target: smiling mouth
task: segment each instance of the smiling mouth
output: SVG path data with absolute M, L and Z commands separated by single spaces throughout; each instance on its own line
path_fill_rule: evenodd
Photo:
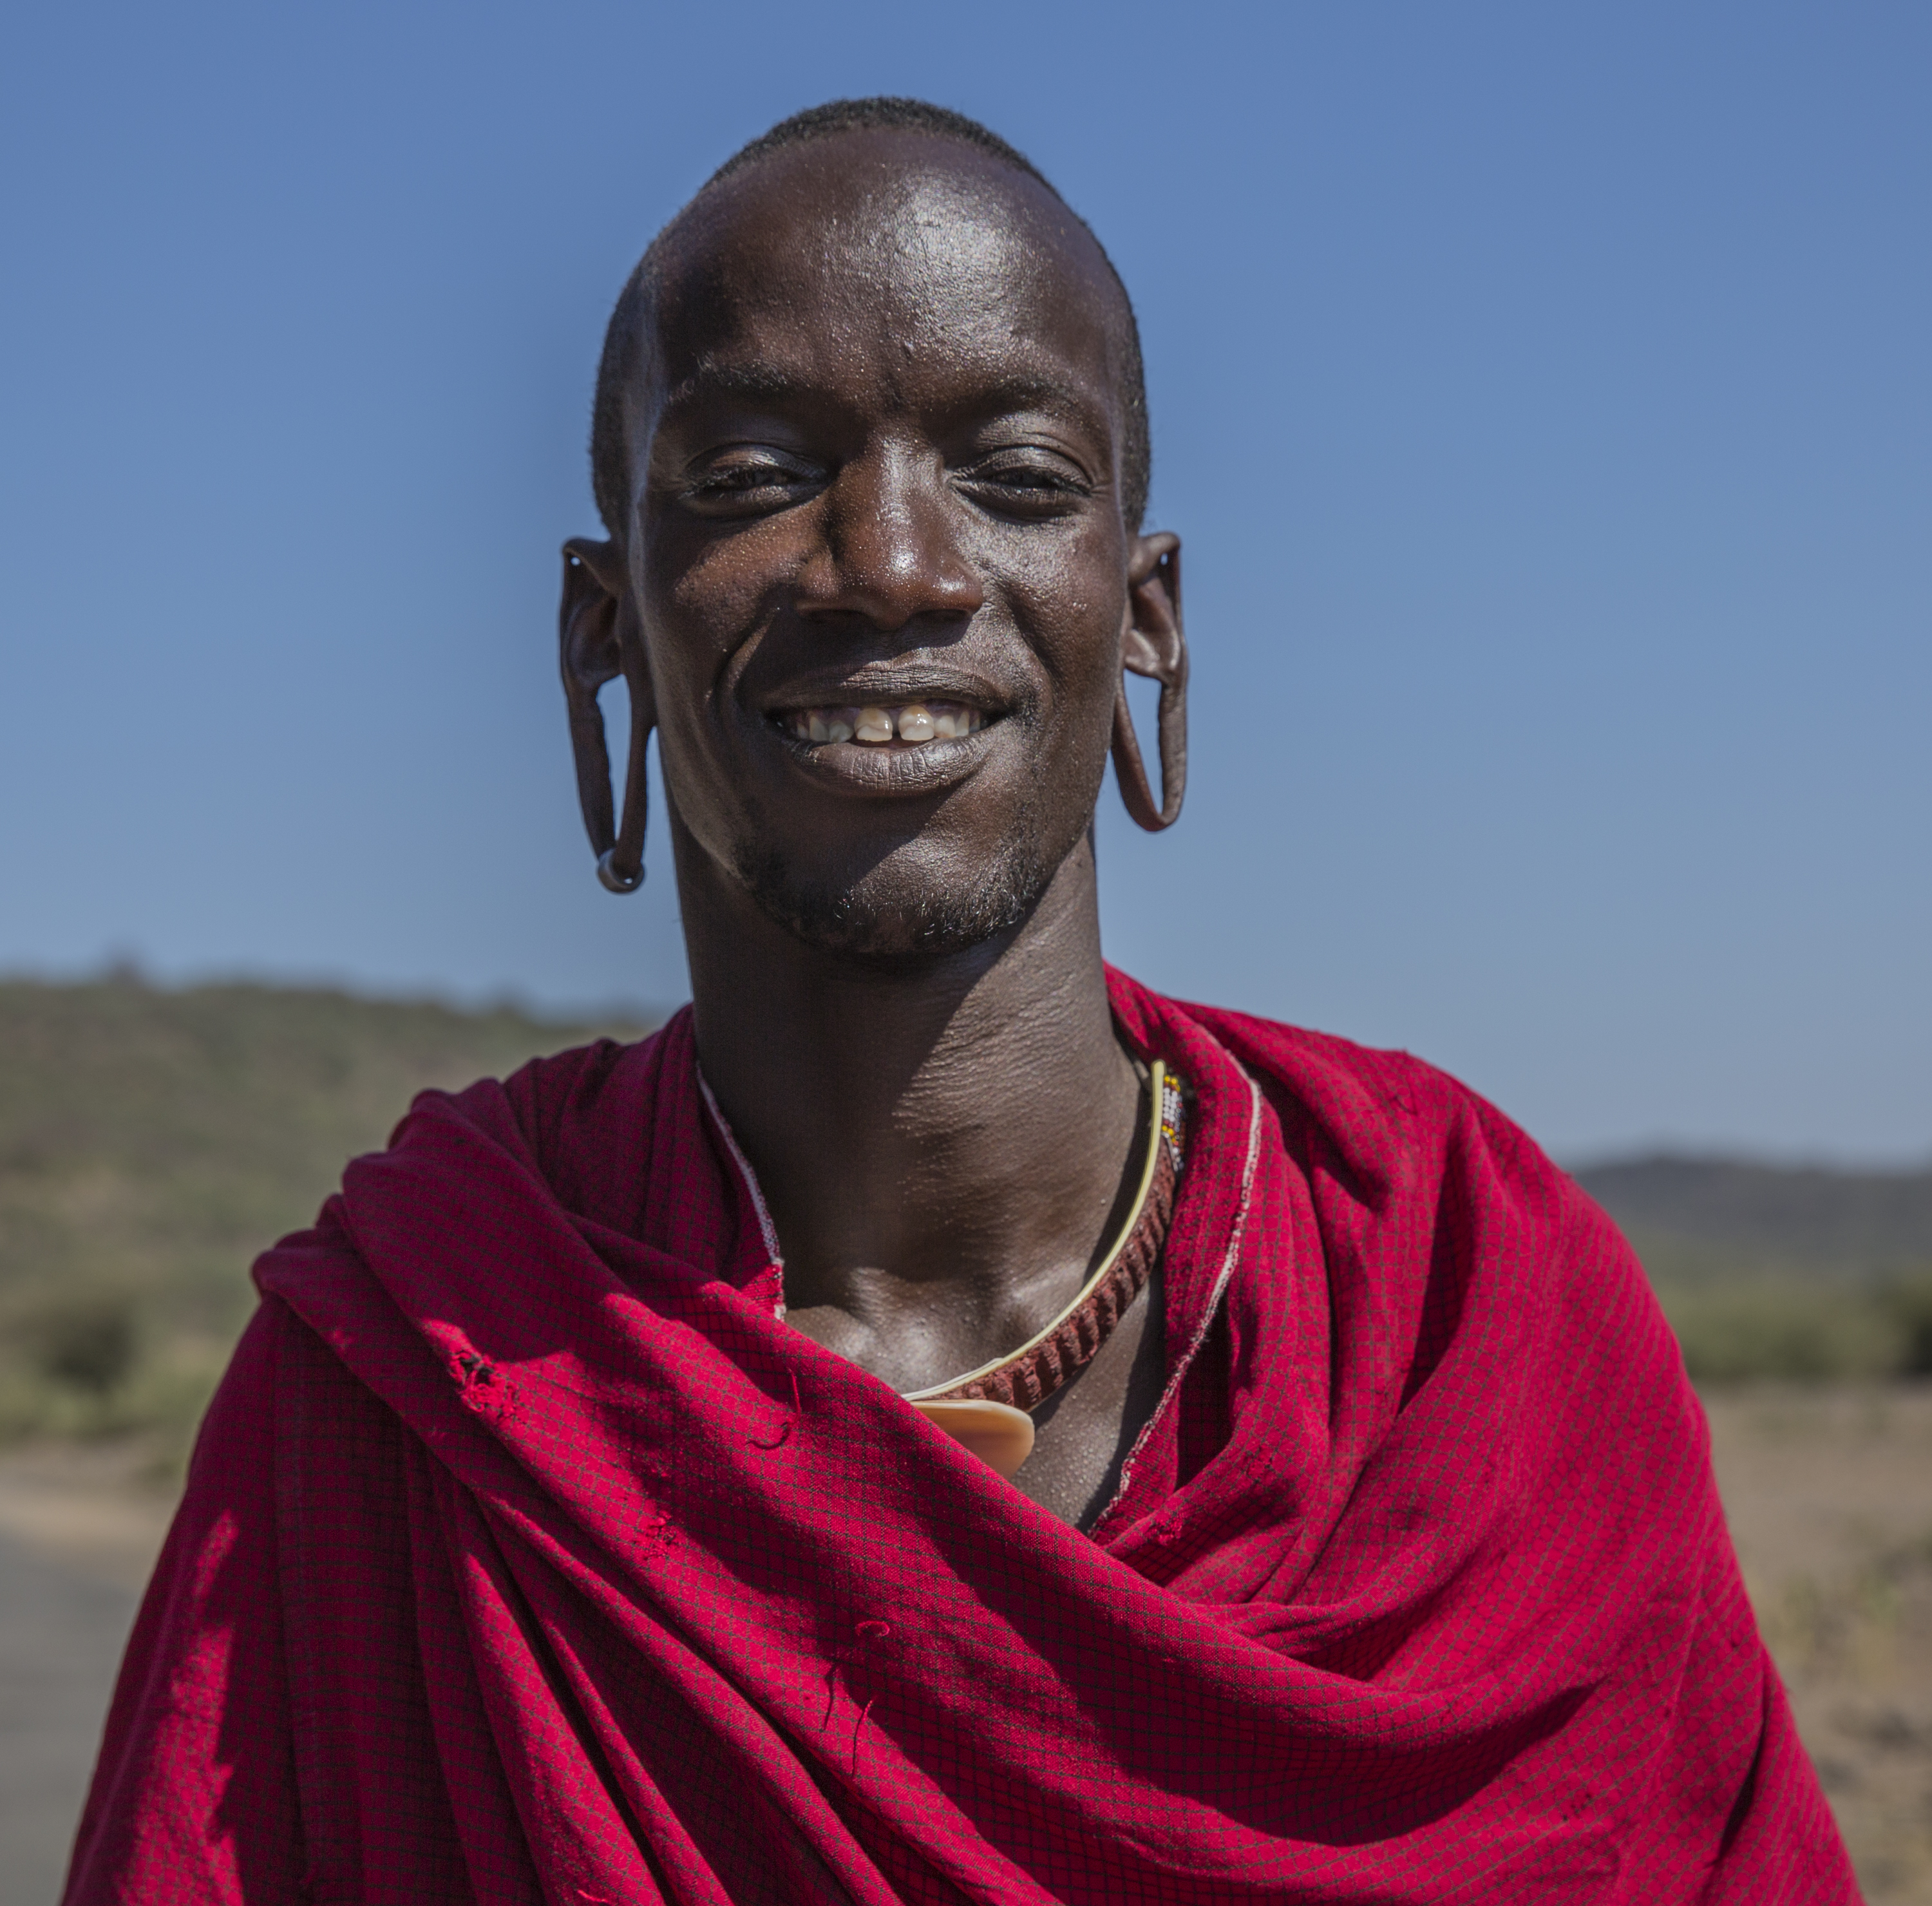
M 982 729 L 988 718 L 983 710 L 958 702 L 928 700 L 898 704 L 838 705 L 789 710 L 776 718 L 784 730 L 797 740 L 812 745 L 849 742 L 868 747 L 922 747 L 934 742 L 964 739 Z

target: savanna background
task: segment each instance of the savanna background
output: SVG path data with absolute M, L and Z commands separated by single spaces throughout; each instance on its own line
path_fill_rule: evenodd
M 1155 985 L 1423 1053 L 1523 1121 L 1624 1225 L 1657 1286 L 1702 1391 L 1746 1578 L 1870 1899 L 1932 1902 L 1932 16 L 1909 4 L 1019 6 L 548 4 L 83 4 L 0 19 L 0 1903 L 52 1899 L 118 1647 L 200 1409 L 248 1307 L 253 1253 L 310 1218 L 348 1155 L 377 1143 L 418 1088 L 458 1083 L 603 1030 L 634 1034 L 684 995 L 676 906 L 660 840 L 640 899 L 603 895 L 579 832 L 550 646 L 559 541 L 594 527 L 584 460 L 591 378 L 608 304 L 651 232 L 735 145 L 791 109 L 843 93 L 915 92 L 986 118 L 1052 175 L 1110 247 L 1141 311 L 1156 442 L 1153 522 L 1184 533 L 1195 679 L 1190 808 L 1174 835 L 1146 840 L 1103 801 L 1101 848 L 1109 954 Z

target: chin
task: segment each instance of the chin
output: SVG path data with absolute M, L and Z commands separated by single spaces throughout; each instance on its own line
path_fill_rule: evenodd
M 999 938 L 1024 923 L 1044 894 L 1056 871 L 1029 835 L 1014 841 L 968 883 L 944 877 L 930 868 L 906 868 L 888 859 L 849 883 L 814 877 L 775 853 L 740 856 L 737 876 L 766 916 L 799 940 L 818 950 L 868 963 L 910 967 L 935 962 Z

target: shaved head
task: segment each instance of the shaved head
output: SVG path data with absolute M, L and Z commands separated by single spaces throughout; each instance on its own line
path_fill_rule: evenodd
M 628 281 L 608 326 L 598 376 L 592 440 L 592 484 L 600 514 L 613 536 L 628 540 L 633 480 L 632 428 L 638 405 L 656 379 L 658 321 L 666 298 L 682 303 L 704 277 L 728 235 L 735 202 L 761 188 L 745 176 L 757 169 L 772 172 L 770 188 L 784 190 L 783 160 L 806 157 L 799 149 L 856 137 L 873 149 L 838 155 L 857 172 L 855 212 L 893 196 L 919 197 L 910 223 L 929 232 L 935 254 L 977 238 L 982 250 L 1002 223 L 1025 229 L 1036 256 L 1051 261 L 1056 253 L 1075 264 L 1075 276 L 1096 275 L 1106 313 L 1120 423 L 1118 495 L 1127 529 L 1138 529 L 1146 506 L 1150 473 L 1150 449 L 1139 336 L 1130 300 L 1103 247 L 1036 168 L 1012 145 L 973 119 L 917 100 L 883 97 L 832 102 L 788 118 L 733 154 L 657 236 Z

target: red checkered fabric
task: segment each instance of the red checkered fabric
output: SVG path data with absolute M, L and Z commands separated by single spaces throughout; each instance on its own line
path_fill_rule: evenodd
M 784 1326 L 754 1200 L 702 1104 L 688 1017 L 637 1047 L 595 1046 L 413 1108 L 388 1152 L 355 1161 L 318 1224 L 260 1260 L 262 1304 L 202 1430 L 184 1502 L 130 1646 L 68 1887 L 79 1902 L 1851 1902 L 1853 1882 L 1744 1597 L 1711 1480 L 1702 1419 L 1642 1274 L 1608 1220 L 1512 1125 L 1446 1077 L 1407 1057 L 1154 997 L 1117 975 L 1114 1008 L 1126 1036 L 1190 1079 L 1197 1100 L 1164 1265 L 1170 1386 L 1115 1501 L 1090 1536 L 1040 1511 L 873 1378 Z

